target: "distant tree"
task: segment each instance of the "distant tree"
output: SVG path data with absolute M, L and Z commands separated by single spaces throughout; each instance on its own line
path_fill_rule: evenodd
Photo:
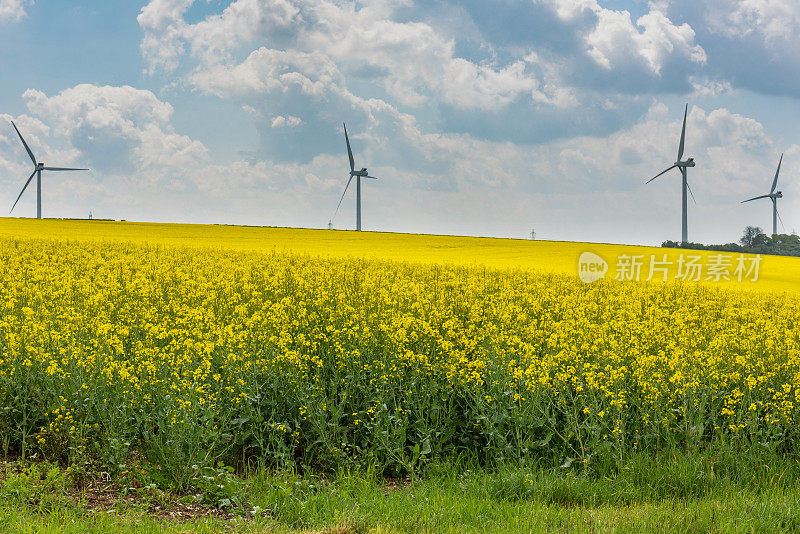
M 774 245 L 787 246 L 795 246 L 800 245 L 800 237 L 795 234 L 776 234 L 771 238 Z
M 773 247 L 780 239 L 774 239 L 770 237 L 763 233 L 761 233 L 754 236 L 751 247 Z M 774 237 L 778 237 L 777 233 Z
M 740 240 L 741 245 L 745 247 L 749 247 L 753 246 L 757 243 L 759 244 L 763 244 L 763 240 L 759 239 L 759 236 L 764 235 L 762 228 L 758 227 L 751 226 L 747 226 L 744 230 L 743 236 Z

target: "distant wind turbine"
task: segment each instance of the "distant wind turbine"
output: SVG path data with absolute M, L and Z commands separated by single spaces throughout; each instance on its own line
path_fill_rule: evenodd
M 13 121 L 11 121 L 12 125 L 19 137 L 35 167 L 33 172 L 28 179 L 9 213 L 11 213 L 35 175 L 37 175 L 37 218 L 42 219 L 41 202 L 41 181 L 42 171 L 77 171 L 90 170 L 83 168 L 71 168 L 47 167 L 42 163 L 37 161 L 34 155 Z
M 772 185 L 771 189 L 769 194 L 758 196 L 741 202 L 744 203 L 749 202 L 753 200 L 765 198 L 771 198 L 773 205 L 773 235 L 777 234 L 777 221 L 780 215 L 777 209 L 777 199 L 783 197 L 782 192 L 780 191 L 775 191 L 777 184 L 783 156 L 782 153 L 779 162 Z M 783 226 L 783 222 L 781 218 L 781 223 Z
M 682 132 L 678 152 L 678 156 L 676 162 L 670 167 L 649 180 L 645 183 L 649 183 L 660 176 L 675 168 L 680 170 L 682 177 L 682 242 L 688 242 L 687 205 L 687 191 L 693 195 L 687 181 L 687 167 L 695 167 L 694 159 L 691 157 L 684 161 L 681 160 L 684 153 L 684 149 L 686 129 L 686 122 L 688 111 L 688 103 L 685 109 Z
M 356 230 L 361 232 L 361 178 L 378 179 L 375 177 L 369 176 L 366 168 L 362 168 L 361 170 L 355 170 L 355 164 L 353 155 L 346 128 L 346 125 L 343 124 L 347 147 L 350 166 L 350 177 L 334 214 L 334 219 L 338 212 L 344 197 L 353 177 L 356 177 L 357 196 L 356 203 L 357 212 L 356 217 Z

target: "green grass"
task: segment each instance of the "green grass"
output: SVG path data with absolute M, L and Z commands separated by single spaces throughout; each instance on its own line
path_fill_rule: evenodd
M 198 518 L 182 522 L 148 515 L 148 508 L 157 499 L 187 502 L 188 496 L 148 497 L 145 491 L 135 503 L 120 498 L 111 511 L 89 512 L 88 502 L 68 496 L 68 474 L 50 465 L 39 465 L 6 477 L 0 487 L 0 532 L 170 532 L 322 532 L 346 534 L 365 532 L 761 532 L 800 531 L 800 497 L 797 461 L 756 454 L 734 457 L 718 452 L 690 453 L 677 451 L 657 457 L 634 455 L 612 476 L 570 468 L 502 466 L 488 472 L 469 463 L 429 466 L 423 478 L 389 482 L 367 474 L 342 472 L 330 477 L 306 473 L 257 471 L 239 482 L 245 503 L 226 518 Z
M 373 498 L 361 502 L 351 501 L 355 511 L 339 510 L 342 519 L 317 529 L 297 528 L 266 519 L 231 522 L 204 519 L 183 523 L 163 521 L 133 515 L 88 517 L 71 510 L 61 510 L 44 517 L 25 512 L 0 509 L 0 525 L 4 532 L 102 533 L 113 532 L 171 533 L 176 532 L 210 533 L 223 531 L 237 532 L 324 532 L 344 534 L 366 532 L 506 532 L 510 533 L 531 532 L 763 532 L 796 531 L 798 527 L 797 498 L 774 494 L 757 500 L 751 496 L 725 495 L 686 503 L 675 501 L 629 506 L 605 506 L 586 508 L 567 508 L 535 502 L 528 502 L 518 505 L 477 502 L 452 493 L 443 495 L 440 490 L 409 504 L 408 499 L 381 498 L 378 506 Z M 347 515 L 367 517 L 360 519 L 350 519 Z

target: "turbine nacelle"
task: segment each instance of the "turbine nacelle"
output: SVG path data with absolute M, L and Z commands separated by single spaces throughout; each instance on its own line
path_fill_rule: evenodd
M 352 176 L 358 176 L 365 177 L 369 174 L 367 168 L 362 168 L 362 169 L 358 171 L 354 170 L 350 172 L 351 177 Z
M 676 161 L 675 166 L 680 168 L 695 167 L 696 165 L 694 158 L 688 158 L 687 160 L 683 161 Z
M 773 195 L 774 198 L 783 198 L 782 191 L 779 191 L 775 193 Z

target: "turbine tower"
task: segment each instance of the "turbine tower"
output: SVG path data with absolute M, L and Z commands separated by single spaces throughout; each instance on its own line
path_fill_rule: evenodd
M 765 198 L 771 198 L 773 205 L 773 235 L 777 235 L 777 222 L 780 217 L 780 215 L 777 209 L 777 199 L 783 197 L 782 192 L 780 191 L 775 191 L 777 184 L 783 156 L 782 153 L 779 162 L 772 185 L 770 193 L 752 198 L 741 202 L 743 203 L 750 202 L 750 201 Z M 783 226 L 783 222 L 781 218 L 781 223 Z
M 355 170 L 354 158 L 346 129 L 346 125 L 343 124 L 347 147 L 350 167 L 350 177 L 334 214 L 334 219 L 338 212 L 347 190 L 353 178 L 356 177 L 356 186 L 357 190 L 356 199 L 356 230 L 361 232 L 361 178 L 378 179 L 375 177 L 369 176 L 366 168 L 362 168 L 361 170 Z
M 42 163 L 37 161 L 34 155 L 13 121 L 11 122 L 24 147 L 35 167 L 32 173 L 26 182 L 9 213 L 11 213 L 35 175 L 37 176 L 37 218 L 42 219 L 41 200 L 41 183 L 42 171 L 81 171 L 90 169 L 78 168 L 70 168 L 48 167 Z
M 684 153 L 686 126 L 686 122 L 688 111 L 688 104 L 686 104 L 681 137 L 678 152 L 678 156 L 676 162 L 671 166 L 646 182 L 649 183 L 674 168 L 678 168 L 682 176 L 682 242 L 688 242 L 687 204 L 687 191 L 694 197 L 688 184 L 687 177 L 687 171 L 688 167 L 695 167 L 694 159 L 691 157 L 684 161 L 681 160 Z

